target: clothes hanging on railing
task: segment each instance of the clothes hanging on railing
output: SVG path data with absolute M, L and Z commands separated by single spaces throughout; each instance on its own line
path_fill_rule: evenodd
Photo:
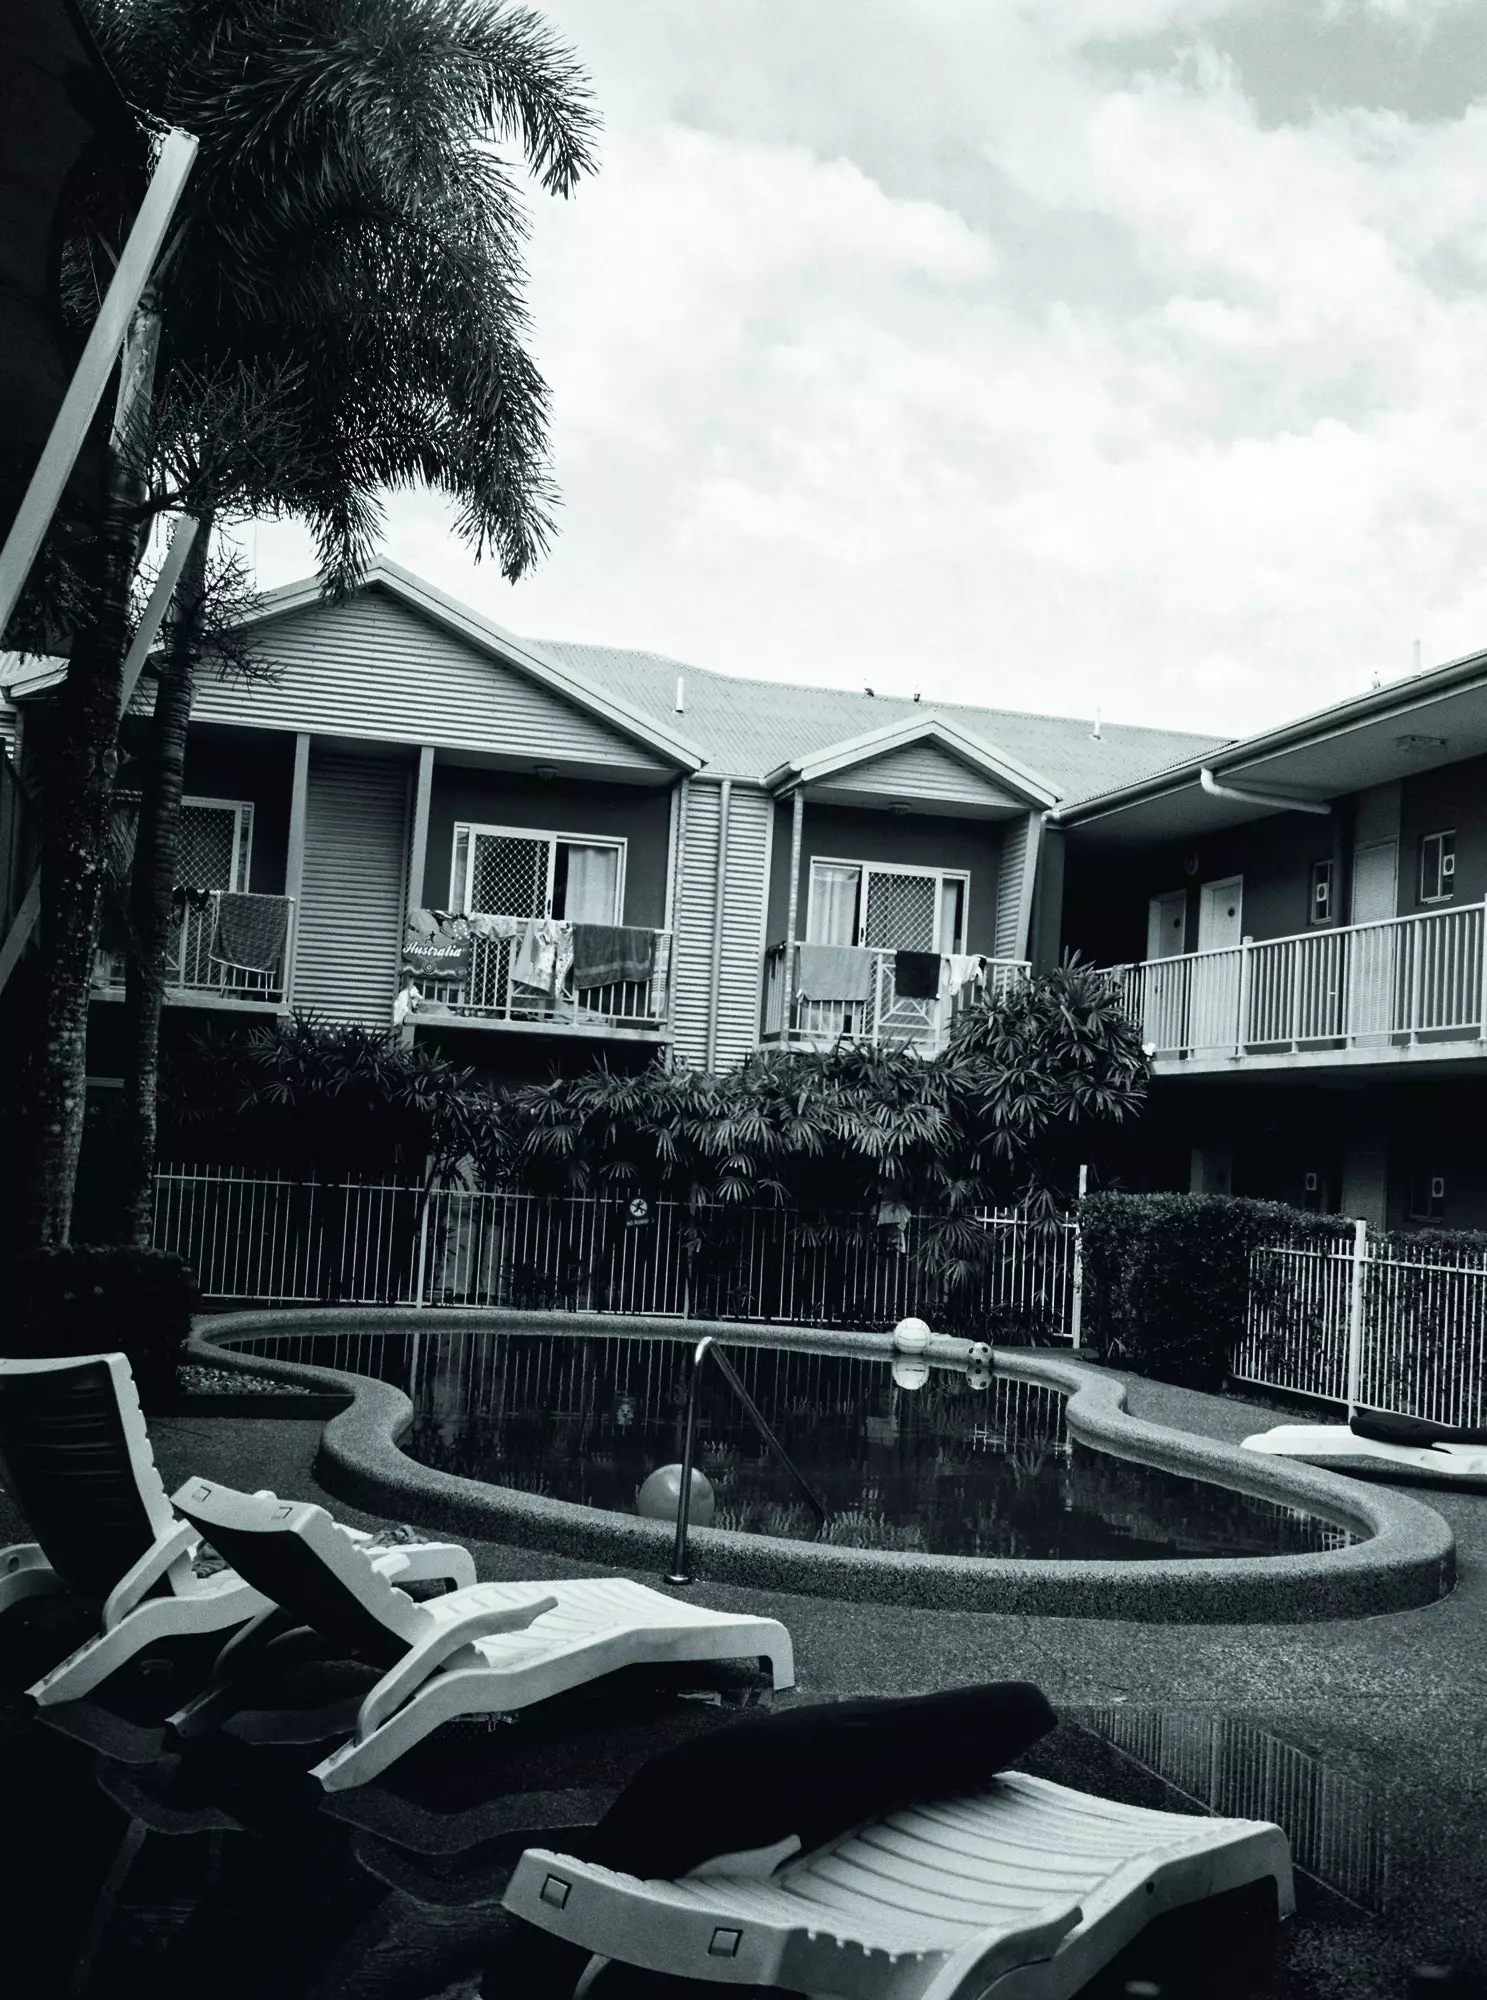
M 900 950 L 895 953 L 895 992 L 898 999 L 937 999 L 940 993 L 943 962 L 941 955 L 933 952 Z
M 562 990 L 573 962 L 573 926 L 563 921 L 545 917 L 527 919 L 512 961 L 511 974 L 513 982 L 530 992 L 551 996 Z
M 829 1003 L 854 1004 L 866 1002 L 871 998 L 876 961 L 872 953 L 858 947 L 801 942 L 797 946 L 797 970 L 796 991 L 801 1000 Z
M 657 934 L 649 929 L 581 923 L 572 925 L 573 948 L 572 981 L 575 992 L 623 983 L 647 984 L 655 971 Z
M 179 883 L 173 886 L 171 894 L 172 914 L 173 921 L 178 924 L 184 922 L 188 909 L 200 913 L 208 907 L 212 899 L 212 892 L 208 889 L 199 889 L 192 885 Z
M 267 974 L 276 971 L 282 962 L 287 937 L 288 903 L 282 896 L 229 892 L 222 892 L 216 899 L 215 931 L 209 954 L 211 961 L 237 969 Z
M 984 974 L 986 959 L 984 954 L 949 954 L 945 962 L 947 991 L 952 997 L 960 993 L 966 985 L 981 978 Z

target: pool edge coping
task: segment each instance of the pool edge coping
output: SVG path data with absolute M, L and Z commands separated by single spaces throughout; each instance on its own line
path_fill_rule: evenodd
M 1422 1500 L 1320 1469 L 1243 1451 L 1235 1445 L 1130 1414 L 1125 1375 L 1076 1361 L 1058 1350 L 997 1348 L 999 1371 L 1067 1393 L 1071 1434 L 1124 1457 L 1314 1513 L 1367 1537 L 1343 1549 L 1292 1555 L 1109 1562 L 942 1555 L 851 1549 L 709 1528 L 694 1528 L 689 1544 L 696 1581 L 920 1608 L 1169 1623 L 1290 1624 L 1420 1608 L 1447 1595 L 1455 1584 L 1455 1543 L 1449 1524 Z M 219 1363 L 227 1352 L 238 1369 L 341 1396 L 347 1405 L 325 1423 L 314 1471 L 328 1494 L 384 1516 L 407 1517 L 430 1529 L 664 1574 L 673 1537 L 668 1526 L 438 1471 L 409 1458 L 398 1442 L 412 1421 L 412 1404 L 394 1385 L 353 1373 L 232 1352 L 218 1337 L 282 1331 L 421 1330 L 458 1320 L 496 1327 L 696 1340 L 710 1334 L 738 1345 L 831 1346 L 845 1352 L 889 1358 L 892 1336 L 635 1316 L 392 1307 L 262 1311 L 201 1316 L 187 1344 L 191 1358 Z M 945 1363 L 965 1362 L 969 1342 L 936 1335 L 924 1358 Z

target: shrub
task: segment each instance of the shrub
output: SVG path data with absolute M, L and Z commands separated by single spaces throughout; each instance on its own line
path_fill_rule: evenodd
M 5 1343 L 11 1357 L 48 1357 L 121 1351 L 127 1356 L 146 1411 L 158 1411 L 167 1404 L 175 1388 L 177 1370 L 198 1298 L 194 1276 L 181 1258 L 162 1252 L 124 1248 L 70 1246 L 27 1253 L 12 1262 L 4 1288 L 12 1307 Z
M 1274 1202 L 1215 1195 L 1098 1193 L 1081 1204 L 1085 1325 L 1095 1345 L 1140 1372 L 1186 1386 L 1216 1388 L 1226 1376 L 1230 1351 L 1244 1333 L 1250 1287 L 1249 1254 L 1262 1243 L 1334 1237 L 1339 1223 Z

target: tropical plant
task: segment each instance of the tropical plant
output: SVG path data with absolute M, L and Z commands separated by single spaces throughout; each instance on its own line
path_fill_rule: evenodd
M 39 1085 L 47 1100 L 33 1177 L 40 1240 L 66 1240 L 81 1132 L 87 990 L 96 938 L 131 581 L 148 515 L 174 505 L 207 518 L 229 506 L 296 513 L 313 524 L 326 589 L 351 589 L 376 546 L 383 488 L 429 485 L 459 502 L 458 533 L 516 576 L 541 553 L 551 532 L 545 385 L 526 352 L 520 252 L 526 217 L 515 176 L 498 149 L 510 140 L 545 190 L 566 195 L 592 164 L 593 115 L 578 64 L 536 14 L 495 0 L 89 0 L 88 19 L 128 97 L 150 117 L 192 130 L 201 145 L 174 232 L 143 309 L 161 386 L 153 417 L 117 443 L 92 545 L 85 615 L 62 694 L 63 751 L 48 779 L 43 831 L 45 1030 Z M 160 755 L 161 793 L 147 848 L 150 912 L 142 928 L 135 1009 L 140 1127 L 132 1152 L 138 1217 L 149 1149 L 149 1086 L 165 935 L 160 888 L 170 877 L 180 787 L 173 753 Z M 128 228 L 119 188 L 93 184 L 67 264 L 75 316 L 95 313 L 107 255 Z M 179 729 L 197 656 L 200 568 L 185 593 L 168 662 L 164 733 Z

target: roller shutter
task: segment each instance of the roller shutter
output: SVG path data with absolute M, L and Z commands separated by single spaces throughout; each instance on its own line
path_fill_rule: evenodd
M 397 979 L 407 860 L 407 770 L 400 761 L 312 749 L 307 788 L 304 868 L 293 987 L 295 1008 L 381 1027 L 390 1026 Z

